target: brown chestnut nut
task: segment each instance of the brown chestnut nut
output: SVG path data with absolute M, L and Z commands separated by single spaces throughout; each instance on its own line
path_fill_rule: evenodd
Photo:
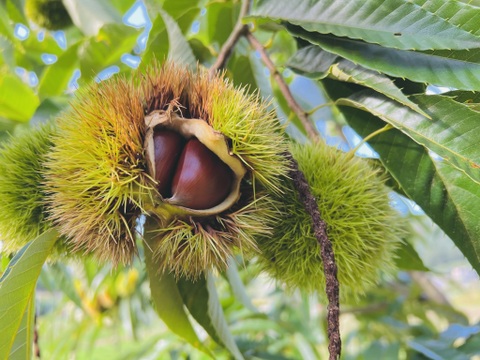
M 234 175 L 231 169 L 216 155 L 211 151 L 196 138 L 192 138 L 186 144 L 181 155 L 172 183 L 172 197 L 169 201 L 175 204 L 193 209 L 209 209 L 221 203 L 228 195 L 231 191 L 232 184 L 234 180 Z
M 174 172 L 176 168 L 179 159 L 181 155 L 185 140 L 180 134 L 174 131 L 159 128 L 154 130 L 153 138 L 154 144 L 155 166 L 155 179 L 158 183 L 157 188 L 162 196 L 166 198 L 171 196 L 171 186 Z

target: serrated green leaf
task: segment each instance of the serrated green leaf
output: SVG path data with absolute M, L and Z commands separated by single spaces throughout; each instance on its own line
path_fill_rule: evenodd
M 310 78 L 317 79 L 322 79 L 328 76 L 330 68 L 333 65 L 337 62 L 338 56 L 329 52 L 322 50 L 320 47 L 311 45 L 298 50 L 293 57 L 289 59 L 287 66 L 289 67 L 297 73 Z
M 440 338 L 444 340 L 453 344 L 454 341 L 460 338 L 467 339 L 472 336 L 479 335 L 480 333 L 480 326 L 466 326 L 459 324 L 452 324 L 444 331 L 440 334 Z
M 424 356 L 424 358 L 435 360 L 467 360 L 471 359 L 468 356 L 451 345 L 441 340 L 434 340 L 430 339 L 416 338 L 416 339 L 408 341 L 408 345 L 411 349 L 415 350 Z
M 454 91 L 448 92 L 443 94 L 443 96 L 451 97 L 454 100 L 458 102 L 462 103 L 467 106 L 472 110 L 479 112 L 480 112 L 480 92 L 463 91 L 457 90 L 458 91 Z
M 23 4 L 21 1 L 15 0 L 7 0 L 6 3 L 8 14 L 11 20 L 12 20 L 17 23 L 29 24 L 25 16 L 23 8 Z
M 457 102 L 447 97 L 438 95 L 419 95 L 412 97 L 432 118 L 428 119 L 404 106 L 377 93 L 368 90 L 358 92 L 347 98 L 341 98 L 336 102 L 340 105 L 352 106 L 370 112 L 405 133 L 415 141 L 437 154 L 470 177 L 474 181 L 480 184 L 480 149 L 478 145 L 478 135 L 480 131 L 480 114 Z
M 228 261 L 228 266 L 226 271 L 226 275 L 229 283 L 232 289 L 232 291 L 237 300 L 241 302 L 243 306 L 253 312 L 257 313 L 258 309 L 254 306 L 251 300 L 249 295 L 248 295 L 244 284 L 239 274 L 237 264 L 234 258 L 230 258 Z
M 58 238 L 58 232 L 54 229 L 50 229 L 23 247 L 15 256 L 11 261 L 7 269 L 0 279 L 0 334 L 0 359 L 3 360 L 9 356 L 17 334 L 22 331 L 21 326 L 24 317 L 29 303 L 32 299 L 36 283 L 41 270 L 44 263 L 51 252 L 55 243 Z M 28 317 L 24 320 L 28 322 Z
M 18 332 L 16 336 L 9 355 L 8 360 L 27 360 L 31 359 L 32 352 L 34 327 L 35 311 L 35 304 L 33 292 L 29 300 L 21 321 Z
M 463 90 L 480 90 L 480 49 L 475 49 L 468 51 L 451 52 L 446 51 L 424 52 L 409 51 L 393 49 L 349 39 L 318 35 L 306 32 L 298 28 L 289 28 L 292 33 L 318 46 L 327 51 L 345 58 L 368 69 L 381 72 L 394 77 L 407 78 L 413 81 L 452 87 Z
M 415 271 L 428 271 L 429 269 L 424 265 L 422 260 L 419 256 L 414 247 L 408 242 L 405 242 L 401 244 L 396 253 L 395 263 L 398 268 L 402 270 Z
M 444 162 L 436 162 L 431 159 L 425 149 L 412 141 L 395 129 L 380 135 L 369 142 L 375 150 L 380 153 L 382 161 L 392 175 L 399 183 L 409 197 L 419 204 L 422 208 L 450 237 L 465 256 L 476 271 L 480 274 L 480 228 L 476 214 L 480 211 L 480 187 L 461 172 Z M 362 119 L 355 118 L 348 122 L 362 135 L 366 135 L 368 124 L 358 124 Z
M 163 62 L 167 58 L 169 50 L 170 45 L 169 41 L 169 37 L 163 17 L 159 14 L 152 23 L 152 28 L 150 32 L 147 44 L 146 49 L 142 56 L 142 62 L 140 67 L 144 67 L 151 63 L 152 61 L 157 60 Z
M 208 39 L 210 43 L 217 43 L 220 47 L 225 42 L 235 26 L 237 19 L 235 15 L 234 7 L 232 2 L 210 2 L 206 8 L 207 10 L 206 18 Z
M 272 61 L 276 66 L 276 67 L 281 69 L 285 67 L 289 59 L 296 53 L 298 46 L 295 39 L 291 35 L 286 29 L 282 29 L 275 32 L 269 40 L 267 40 L 269 44 L 268 47 L 268 53 Z M 259 41 L 263 42 L 261 38 L 259 38 Z
M 178 25 L 169 14 L 161 10 L 157 10 L 158 14 L 153 23 L 146 50 L 142 58 L 142 67 L 145 67 L 155 59 L 163 62 L 164 60 L 168 59 L 172 61 L 193 67 L 196 65 L 196 59 L 188 42 L 183 35 Z
M 158 263 L 163 260 L 154 257 L 151 249 L 155 247 L 155 239 L 148 236 L 152 236 L 150 225 L 147 225 L 146 235 L 146 240 L 148 245 L 145 249 L 145 256 L 146 268 L 149 278 L 151 293 L 151 298 L 155 309 L 158 315 L 169 328 L 173 332 L 184 339 L 193 346 L 209 354 L 209 352 L 205 347 L 198 337 L 185 311 L 182 298 L 173 275 L 168 273 L 159 274 L 158 270 L 160 267 Z
M 106 67 L 116 64 L 120 64 L 120 57 L 125 53 L 130 53 L 136 44 L 138 34 L 138 30 L 122 24 L 105 24 L 96 35 L 92 37 L 80 48 L 78 53 L 80 64 L 80 69 L 83 76 L 81 77 L 91 78 Z
M 229 330 L 215 287 L 215 281 L 212 274 L 210 272 L 204 277 L 195 281 L 195 282 L 183 279 L 178 281 L 178 287 L 183 299 L 183 301 L 194 318 L 207 332 L 215 341 L 226 348 L 235 359 L 243 359 L 243 355 L 240 352 Z
M 7 11 L 4 3 L 0 2 L 0 35 L 4 36 L 7 39 L 13 42 L 17 41 L 16 40 L 14 33 L 13 26 L 11 25 L 11 21 L 7 14 Z
M 386 343 L 380 340 L 377 341 L 374 341 L 355 359 L 358 360 L 383 359 L 398 359 L 400 350 L 400 343 Z
M 400 0 L 373 0 L 362 2 L 355 0 L 330 0 L 314 2 L 310 0 L 259 0 L 252 14 L 256 16 L 260 16 L 283 21 L 300 26 L 308 31 L 362 40 L 392 48 L 407 50 L 414 49 L 422 50 L 437 49 L 471 49 L 480 47 L 480 38 L 429 12 L 414 3 Z
M 476 335 L 471 337 L 466 340 L 466 342 L 459 347 L 459 350 L 468 355 L 469 355 L 469 359 L 473 359 L 475 355 L 480 355 L 480 335 L 478 334 Z
M 200 0 L 165 0 L 163 3 L 163 10 L 165 11 L 173 18 L 180 28 L 182 33 L 186 33 L 190 29 L 191 25 L 194 20 L 198 15 L 200 11 Z
M 301 69 L 302 73 L 312 72 L 314 74 L 318 73 L 328 75 L 332 78 L 342 81 L 350 82 L 370 88 L 398 102 L 427 117 L 429 116 L 415 103 L 407 98 L 390 78 L 376 71 L 370 70 L 341 58 L 334 60 L 335 55 L 326 52 L 316 46 L 309 46 L 299 50 L 289 61 L 288 66 L 294 69 Z M 328 64 L 328 60 L 333 60 L 327 70 L 325 71 L 326 64 Z M 318 64 L 319 68 L 313 66 Z
M 23 83 L 21 79 L 16 75 L 7 73 L 2 75 L 0 71 L 0 117 L 22 122 L 27 121 L 32 117 L 40 103 L 38 96 L 34 92 L 27 84 Z
M 229 72 L 228 75 L 231 75 L 231 79 L 235 86 L 242 86 L 247 87 L 249 92 L 253 92 L 257 90 L 256 80 L 253 72 L 252 65 L 248 56 L 234 54 L 234 56 L 231 56 L 228 62 L 228 68 Z
M 201 342 L 195 332 L 183 308 L 183 302 L 178 291 L 173 275 L 167 274 L 158 275 L 152 267 L 158 269 L 147 261 L 147 271 L 149 272 L 150 284 L 152 296 L 152 300 L 156 310 L 160 317 L 172 331 L 186 340 L 196 348 L 202 348 Z
M 170 46 L 168 52 L 168 60 L 172 61 L 179 64 L 187 65 L 193 68 L 196 64 L 196 60 L 194 55 L 190 47 L 188 42 L 183 35 L 177 23 L 174 21 L 170 15 L 164 11 L 160 11 L 161 16 L 162 16 L 168 30 L 168 37 Z
M 272 90 L 270 84 L 270 77 L 264 72 L 264 65 L 260 59 L 251 51 L 251 48 L 248 42 L 245 38 L 241 38 L 237 43 L 233 54 L 227 64 L 227 68 L 231 71 L 226 75 L 233 75 L 232 81 L 238 86 L 249 86 L 249 92 L 258 92 L 265 98 L 272 98 Z
M 480 210 L 480 186 L 464 174 L 451 166 L 446 162 L 440 162 L 432 160 L 427 149 L 417 143 L 397 129 L 391 129 L 372 138 L 369 143 L 380 156 L 381 161 L 409 198 L 415 201 L 425 212 L 452 240 L 469 261 L 473 268 L 480 274 L 480 226 L 476 215 Z M 360 136 L 364 137 L 383 127 L 385 123 L 370 113 L 342 106 L 341 110 L 349 124 Z M 348 87 L 334 81 L 328 80 L 323 83 L 329 94 L 334 99 L 350 95 L 351 91 Z
M 78 58 L 78 54 L 77 54 L 80 43 L 77 43 L 68 48 L 63 54 L 59 56 L 57 61 L 53 64 L 46 67 L 41 77 L 38 90 L 39 95 L 43 98 L 46 97 L 60 95 L 66 90 L 69 82 L 75 70 L 79 65 Z
M 450 23 L 458 27 L 475 35 L 480 35 L 480 28 L 478 25 L 480 22 L 480 8 L 455 0 L 412 0 L 412 2 L 420 6 L 425 10 L 443 19 L 445 19 Z

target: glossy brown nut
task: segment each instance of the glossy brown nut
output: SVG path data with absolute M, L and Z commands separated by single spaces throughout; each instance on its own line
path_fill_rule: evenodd
M 211 151 L 196 138 L 192 138 L 186 144 L 180 157 L 172 184 L 172 202 L 185 207 L 198 210 L 211 208 L 221 203 L 229 195 L 234 178 L 232 170 Z
M 153 137 L 154 143 L 155 169 L 155 180 L 159 183 L 157 188 L 162 196 L 166 198 L 171 196 L 171 186 L 177 164 L 182 152 L 185 140 L 181 135 L 174 131 L 163 129 L 155 129 Z

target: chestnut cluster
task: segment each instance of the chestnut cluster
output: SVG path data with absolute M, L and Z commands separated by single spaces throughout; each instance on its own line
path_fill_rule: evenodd
M 231 169 L 214 153 L 195 137 L 187 139 L 175 131 L 157 126 L 154 130 L 153 136 L 155 160 L 155 179 L 158 183 L 157 188 L 162 197 L 172 204 L 198 210 L 209 209 L 221 203 L 229 195 L 234 179 L 234 175 Z

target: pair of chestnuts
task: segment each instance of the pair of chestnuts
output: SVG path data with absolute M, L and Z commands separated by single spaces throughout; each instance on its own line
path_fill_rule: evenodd
M 199 119 L 184 118 L 175 113 L 163 111 L 153 111 L 144 118 L 148 129 L 145 140 L 146 144 L 149 174 L 156 182 L 161 199 L 156 209 L 163 213 L 163 218 L 190 216 L 208 216 L 218 214 L 230 208 L 240 197 L 240 183 L 247 171 L 238 156 L 233 155 L 228 145 L 228 139 L 220 132 L 214 130 L 206 121 Z
M 233 172 L 223 161 L 196 138 L 185 139 L 182 135 L 174 131 L 163 128 L 155 128 L 153 136 L 155 160 L 155 179 L 158 184 L 157 188 L 163 198 L 176 205 L 198 210 L 209 209 L 221 203 L 226 198 L 230 191 L 234 176 Z

